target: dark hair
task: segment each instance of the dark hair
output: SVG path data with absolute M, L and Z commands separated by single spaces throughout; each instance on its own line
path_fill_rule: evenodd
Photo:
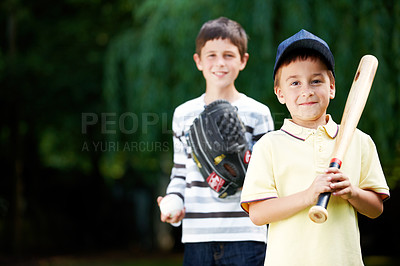
M 201 50 L 207 41 L 211 40 L 220 39 L 229 39 L 234 45 L 238 47 L 239 53 L 242 59 L 247 51 L 247 47 L 248 37 L 245 31 L 240 24 L 236 22 L 225 17 L 220 17 L 220 18 L 213 20 L 208 21 L 204 23 L 200 30 L 196 39 L 196 53 L 200 55 L 201 54 Z
M 326 59 L 325 57 L 315 50 L 306 48 L 300 48 L 302 49 L 297 49 L 289 52 L 284 58 L 282 58 L 276 68 L 276 72 L 277 74 L 282 66 L 286 66 L 293 62 L 297 60 L 305 60 L 309 58 L 314 59 L 318 59 L 326 65 L 329 70 L 329 64 Z M 275 75 L 274 80 L 274 87 L 275 87 L 279 85 L 279 81 L 280 75 Z M 330 69 L 329 71 L 330 75 L 329 73 L 330 79 L 334 80 L 334 76 L 332 71 Z

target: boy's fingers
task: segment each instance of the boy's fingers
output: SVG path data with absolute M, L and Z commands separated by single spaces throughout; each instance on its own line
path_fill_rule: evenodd
M 335 167 L 331 167 L 327 169 L 326 168 L 326 173 L 337 173 L 341 171 L 337 168 Z
M 167 218 L 169 218 L 167 216 L 161 213 L 160 218 L 162 222 L 167 222 Z
M 184 218 L 185 213 L 185 209 L 184 209 L 179 212 L 174 215 L 176 216 L 170 217 L 169 215 L 165 215 L 161 213 L 161 221 L 163 222 L 172 223 L 176 223 L 180 221 Z
M 343 179 L 336 183 L 338 185 L 335 187 L 344 188 L 349 187 L 351 185 L 349 181 L 345 179 Z
M 158 195 L 157 202 L 159 206 L 161 202 L 163 198 L 164 197 L 159 196 Z

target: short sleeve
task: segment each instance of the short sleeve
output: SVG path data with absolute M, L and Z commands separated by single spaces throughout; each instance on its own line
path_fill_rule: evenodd
M 247 171 L 245 179 L 241 196 L 241 206 L 247 213 L 249 209 L 249 203 L 277 197 L 277 192 L 273 172 L 271 153 L 268 150 L 268 140 L 267 135 L 259 140 L 254 146 L 252 155 Z
M 362 144 L 363 151 L 362 164 L 360 180 L 360 188 L 367 190 L 371 190 L 382 196 L 382 199 L 385 199 L 389 197 L 389 190 L 381 165 L 376 147 L 371 137 L 365 134 L 363 137 L 363 146 Z

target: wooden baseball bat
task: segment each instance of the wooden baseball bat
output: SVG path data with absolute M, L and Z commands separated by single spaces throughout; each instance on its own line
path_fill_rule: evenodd
M 353 134 L 356 128 L 366 103 L 372 84 L 378 66 L 378 62 L 377 58 L 371 55 L 364 55 L 361 59 L 356 73 L 347 99 L 338 134 L 331 159 L 329 167 L 335 167 L 340 168 L 347 149 L 350 144 Z M 316 223 L 322 223 L 326 221 L 328 217 L 327 207 L 331 193 L 329 192 L 319 194 L 318 203 L 309 210 L 309 216 L 312 221 Z

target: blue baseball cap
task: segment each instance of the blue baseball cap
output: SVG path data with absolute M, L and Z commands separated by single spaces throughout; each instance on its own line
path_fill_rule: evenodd
M 335 76 L 334 69 L 335 64 L 333 55 L 328 45 L 325 41 L 309 32 L 303 29 L 294 35 L 285 40 L 278 46 L 275 64 L 273 74 L 273 80 L 277 70 L 285 57 L 288 53 L 298 49 L 309 49 L 313 50 L 317 52 L 324 58 L 327 65 L 328 69 L 332 71 L 334 77 Z

